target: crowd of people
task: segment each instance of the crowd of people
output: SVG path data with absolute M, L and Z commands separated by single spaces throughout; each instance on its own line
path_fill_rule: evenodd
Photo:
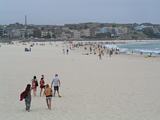
M 20 101 L 23 101 L 24 98 L 25 101 L 26 111 L 30 112 L 28 111 L 30 111 L 31 103 L 31 92 L 33 92 L 33 95 L 34 97 L 37 96 L 37 89 L 39 85 L 40 89 L 40 96 L 41 98 L 43 92 L 43 96 L 46 96 L 46 103 L 49 110 L 51 110 L 52 97 L 55 97 L 56 93 L 58 94 L 58 97 L 62 97 L 61 96 L 59 92 L 59 90 L 60 84 L 61 86 L 60 80 L 57 73 L 56 75 L 55 73 L 55 75 L 50 85 L 49 84 L 45 84 L 44 75 L 41 75 L 41 80 L 40 78 L 39 84 L 36 76 L 33 76 L 33 78 L 31 82 L 31 84 L 27 84 L 26 88 L 25 89 L 20 95 Z
M 73 46 L 71 47 L 76 48 L 82 48 L 88 53 L 83 54 L 85 55 L 94 54 L 92 55 L 97 55 L 100 60 L 102 59 L 102 56 L 106 55 L 104 54 L 109 55 L 110 58 L 113 54 L 119 54 L 120 53 L 118 48 L 109 48 L 105 46 L 105 43 L 95 43 L 87 42 L 89 43 L 85 42 L 87 43 L 79 42 L 71 45 Z

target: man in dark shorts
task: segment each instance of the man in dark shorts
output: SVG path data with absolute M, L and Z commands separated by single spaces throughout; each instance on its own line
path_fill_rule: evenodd
M 59 97 L 61 97 L 59 93 L 60 81 L 58 77 L 58 74 L 55 74 L 55 78 L 53 78 L 51 85 L 52 89 L 54 85 L 54 90 L 53 97 L 54 97 L 57 90 L 58 96 Z

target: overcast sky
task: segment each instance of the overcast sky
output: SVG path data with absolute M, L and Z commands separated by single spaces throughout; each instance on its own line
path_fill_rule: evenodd
M 160 0 L 0 0 L 0 24 L 8 24 L 17 22 L 24 23 L 24 16 L 27 15 L 28 20 L 28 24 L 53 24 L 51 25 L 59 24 L 76 23 L 93 22 L 114 23 L 141 23 L 145 22 L 158 23 L 160 24 Z

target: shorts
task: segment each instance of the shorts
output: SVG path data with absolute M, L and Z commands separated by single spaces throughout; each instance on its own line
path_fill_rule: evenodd
M 41 90 L 42 89 L 46 87 L 43 85 L 40 86 Z
M 52 96 L 46 96 L 46 100 L 51 100 L 52 98 Z
M 54 86 L 54 90 L 57 91 L 59 91 L 59 86 Z

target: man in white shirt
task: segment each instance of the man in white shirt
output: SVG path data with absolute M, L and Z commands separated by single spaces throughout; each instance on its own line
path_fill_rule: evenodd
M 53 97 L 54 97 L 57 90 L 58 96 L 59 97 L 61 97 L 59 93 L 60 81 L 58 77 L 58 74 L 55 74 L 55 79 L 54 77 L 51 84 L 51 88 L 53 88 L 54 85 L 54 90 Z

